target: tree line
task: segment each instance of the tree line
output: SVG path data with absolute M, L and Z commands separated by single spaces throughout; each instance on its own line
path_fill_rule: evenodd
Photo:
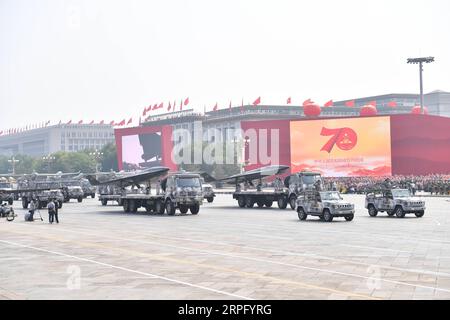
M 14 170 L 16 174 L 29 174 L 35 172 L 42 173 L 73 172 L 94 173 L 97 169 L 103 171 L 118 170 L 116 147 L 114 143 L 109 143 L 100 150 L 101 155 L 96 156 L 90 155 L 94 150 L 87 149 L 82 151 L 74 152 L 68 152 L 60 151 L 45 157 L 36 157 L 20 154 L 14 156 L 15 161 L 14 166 Z M 13 173 L 13 168 L 12 157 L 8 156 L 0 155 L 0 173 L 4 174 Z

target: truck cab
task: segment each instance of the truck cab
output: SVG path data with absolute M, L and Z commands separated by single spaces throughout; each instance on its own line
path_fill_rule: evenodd
M 352 221 L 355 213 L 354 205 L 348 202 L 344 201 L 342 197 L 338 191 L 325 191 L 307 190 L 298 195 L 296 202 L 296 207 L 299 219 L 303 221 L 307 218 L 308 215 L 321 217 L 320 219 L 330 223 L 334 217 L 344 217 L 346 221 Z
M 14 200 L 14 195 L 13 193 L 1 192 L 0 195 L 0 204 L 4 202 L 6 202 L 10 205 L 12 205 Z M 6 181 L 0 181 L 0 189 L 5 190 L 12 190 L 12 185 L 10 182 Z
M 296 201 L 300 193 L 307 190 L 323 190 L 323 182 L 320 173 L 316 172 L 302 171 L 286 177 L 284 181 L 285 187 L 289 189 L 288 201 L 292 210 L 295 210 L 296 206 Z
M 204 198 L 203 194 L 201 177 L 197 174 L 181 173 L 173 173 L 161 182 L 161 186 L 164 196 L 164 204 L 167 214 L 174 215 L 177 208 L 184 214 L 189 210 L 193 214 L 198 214 L 199 210 Z
M 365 200 L 365 207 L 371 217 L 377 216 L 378 212 L 385 212 L 390 216 L 396 215 L 396 217 L 403 218 L 407 214 L 414 214 L 418 217 L 423 217 L 425 210 L 425 202 L 419 198 L 412 196 L 410 190 L 406 189 L 387 188 L 385 189 L 374 190 L 367 192 Z
M 202 178 L 201 177 L 202 187 L 203 197 L 209 202 L 207 203 L 212 203 L 214 199 L 215 195 L 216 196 L 212 186 L 211 184 L 205 183 L 204 179 Z

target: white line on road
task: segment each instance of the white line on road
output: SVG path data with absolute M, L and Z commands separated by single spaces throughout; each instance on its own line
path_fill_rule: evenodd
M 139 271 L 127 268 L 117 266 L 110 264 L 105 263 L 94 260 L 71 255 L 45 249 L 22 244 L 4 240 L 0 240 L 0 242 L 11 245 L 25 248 L 48 253 L 65 257 L 104 266 L 124 271 L 141 275 L 152 278 L 156 278 L 170 282 L 179 284 L 204 290 L 236 298 L 240 299 L 249 300 L 253 300 L 250 298 L 215 289 L 203 286 L 197 285 L 183 281 L 173 279 L 162 276 Z

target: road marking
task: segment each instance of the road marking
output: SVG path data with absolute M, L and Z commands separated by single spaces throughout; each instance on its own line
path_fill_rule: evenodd
M 94 260 L 80 257 L 46 249 L 40 248 L 22 244 L 4 240 L 0 240 L 0 242 L 15 246 L 21 247 L 34 250 L 48 253 L 73 259 L 87 262 L 108 267 L 111 268 L 120 270 L 141 275 L 151 278 L 155 278 L 183 285 L 200 289 L 220 294 L 229 296 L 240 299 L 248 300 L 252 300 L 250 298 L 211 288 L 203 286 L 197 285 L 183 281 L 177 280 L 154 274 L 139 271 L 110 264 L 101 262 Z
M 65 229 L 60 229 L 61 231 L 90 236 L 99 237 L 99 236 L 104 238 L 119 241 L 124 241 L 147 244 L 151 245 L 164 246 L 172 248 L 209 254 L 235 258 L 280 265 L 302 269 L 340 275 L 349 277 L 360 278 L 367 280 L 377 280 L 390 283 L 402 285 L 422 288 L 426 289 L 446 292 L 450 292 L 450 290 L 445 288 L 433 287 L 393 280 L 376 277 L 370 277 L 362 275 L 350 273 L 336 271 L 323 269 L 314 267 L 310 267 L 301 265 L 281 262 L 258 258 L 248 257 L 240 255 L 231 254 L 213 251 L 188 247 L 184 247 L 179 245 L 171 245 L 164 243 L 158 243 L 142 240 L 119 237 L 115 237 L 104 235 L 97 233 L 96 234 Z M 368 264 L 368 266 L 375 266 L 377 265 Z
M 304 283 L 300 281 L 294 281 L 260 274 L 251 272 L 246 272 L 238 270 L 199 263 L 184 259 L 171 258 L 127 249 L 123 249 L 106 245 L 97 244 L 86 242 L 77 241 L 76 244 L 85 247 L 109 249 L 109 250 L 132 255 L 148 257 L 153 259 L 172 262 L 205 268 L 213 269 L 222 271 L 235 273 L 245 277 L 251 277 L 267 281 L 267 280 L 279 283 L 283 283 L 306 288 L 335 293 L 340 295 L 373 300 L 380 300 L 378 298 L 367 295 L 349 292 L 325 287 Z M 68 242 L 72 244 L 72 241 L 53 236 L 34 235 L 49 240 L 53 240 L 61 242 Z M 78 257 L 50 251 L 43 249 L 22 245 L 22 246 L 61 255 L 81 259 Z M 151 275 L 159 278 L 174 282 L 186 283 L 156 275 Z M 30 235 L 27 233 L 7 230 L 7 232 L 23 235 Z M 244 299 L 250 300 L 252 299 L 233 295 Z M 211 291 L 216 290 L 210 288 L 202 287 L 210 290 Z M 0 240 L 0 242 L 9 242 Z M 189 284 L 191 286 L 195 286 L 197 285 Z M 226 293 L 230 295 L 234 294 Z

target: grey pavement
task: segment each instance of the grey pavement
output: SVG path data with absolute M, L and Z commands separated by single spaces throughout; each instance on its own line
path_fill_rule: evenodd
M 198 216 L 189 215 L 161 216 L 146 213 L 142 209 L 136 214 L 125 214 L 120 207 L 111 205 L 104 207 L 95 199 L 86 199 L 81 204 L 73 202 L 65 204 L 60 212 L 60 225 L 48 224 L 46 211 L 40 210 L 45 221 L 25 222 L 19 200 L 14 204 L 18 217 L 12 223 L 0 218 L 0 299 L 450 299 L 450 203 L 448 198 L 426 198 L 427 209 L 423 219 L 408 214 L 403 220 L 383 214 L 371 219 L 363 207 L 365 197 L 358 195 L 348 195 L 343 197 L 356 205 L 356 217 L 351 223 L 337 217 L 331 224 L 308 217 L 307 221 L 299 221 L 295 212 L 289 209 L 267 208 L 240 209 L 230 195 L 218 195 L 212 204 L 204 203 Z

